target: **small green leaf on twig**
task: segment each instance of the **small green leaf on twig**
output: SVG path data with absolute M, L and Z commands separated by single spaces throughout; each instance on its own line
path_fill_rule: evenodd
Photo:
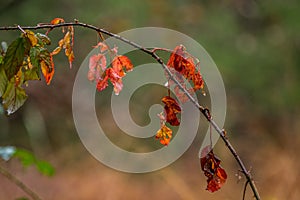
M 54 167 L 49 163 L 45 161 L 41 160 L 39 160 L 30 152 L 26 150 L 20 149 L 16 149 L 16 151 L 13 156 L 19 159 L 24 167 L 28 167 L 29 166 L 34 165 L 40 173 L 47 176 L 51 176 L 54 175 L 55 171 Z

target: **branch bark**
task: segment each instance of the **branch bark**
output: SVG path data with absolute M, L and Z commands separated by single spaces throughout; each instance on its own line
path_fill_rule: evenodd
M 34 192 L 25 184 L 20 180 L 4 168 L 0 165 L 0 173 L 16 185 L 26 193 L 34 200 L 41 200 L 41 198 Z
M 236 151 L 224 133 L 225 133 L 224 129 L 222 130 L 216 123 L 213 119 L 210 113 L 209 109 L 205 108 L 198 103 L 173 75 L 169 69 L 160 57 L 152 50 L 147 49 L 138 44 L 131 41 L 125 38 L 101 28 L 89 24 L 78 22 L 80 21 L 75 20 L 75 22 L 62 23 L 53 25 L 54 24 L 40 24 L 36 26 L 16 26 L 0 27 L 0 31 L 9 30 L 19 30 L 20 28 L 25 29 L 31 30 L 44 29 L 48 29 L 52 30 L 52 29 L 60 27 L 73 26 L 77 26 L 84 27 L 117 39 L 138 49 L 153 57 L 163 68 L 167 72 L 169 76 L 179 87 L 199 111 L 204 115 L 207 120 L 220 136 L 240 167 L 242 171 L 246 178 L 246 180 L 249 184 L 253 192 L 254 196 L 256 200 L 260 200 L 260 196 L 256 186 L 252 177 L 250 173 L 246 168 L 244 164 L 238 155 Z

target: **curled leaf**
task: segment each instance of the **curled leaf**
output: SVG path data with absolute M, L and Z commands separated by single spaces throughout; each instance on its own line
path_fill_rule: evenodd
M 51 55 L 56 55 L 61 51 L 61 47 L 59 46 L 55 48 L 51 53 Z
M 49 85 L 53 77 L 54 73 L 54 65 L 52 55 L 49 55 L 49 57 L 47 57 L 47 60 L 41 60 L 40 64 L 42 73 L 44 77 L 47 84 L 48 85 Z
M 172 137 L 172 130 L 169 128 L 164 124 L 163 124 L 161 128 L 157 131 L 155 138 L 160 140 L 160 143 L 164 145 L 168 145 Z
M 207 187 L 206 189 L 211 192 L 214 192 L 218 190 L 223 186 L 226 181 L 227 177 L 227 175 L 224 169 L 220 166 L 221 160 L 216 157 L 213 152 L 213 151 L 210 146 L 206 146 L 202 151 L 200 161 L 202 171 L 203 169 L 204 174 L 207 178 Z
M 171 124 L 170 125 L 174 126 L 178 126 L 180 123 L 176 115 L 177 114 L 181 112 L 181 109 L 177 101 L 171 97 L 170 96 L 166 96 L 162 98 L 162 102 L 165 104 L 164 108 L 166 115 L 166 121 Z
M 50 23 L 54 25 L 62 23 L 66 22 L 63 20 L 65 19 L 59 18 L 54 18 Z

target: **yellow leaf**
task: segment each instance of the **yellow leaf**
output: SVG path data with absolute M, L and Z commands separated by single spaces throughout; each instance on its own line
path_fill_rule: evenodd
M 25 37 L 26 37 L 30 40 L 31 46 L 36 46 L 36 45 L 38 42 L 38 40 L 34 32 L 28 30 L 24 31 L 26 32 Z

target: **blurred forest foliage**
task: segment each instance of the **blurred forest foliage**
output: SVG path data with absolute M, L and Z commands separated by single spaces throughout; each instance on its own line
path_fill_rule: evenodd
M 139 27 L 149 26 L 170 28 L 188 35 L 198 41 L 207 51 L 216 63 L 222 75 L 226 88 L 228 109 L 225 127 L 229 132 L 230 137 L 248 166 L 252 166 L 260 189 L 265 199 L 296 199 L 300 194 L 295 181 L 300 178 L 300 173 L 287 172 L 300 167 L 300 163 L 295 155 L 299 152 L 300 140 L 300 125 L 299 121 L 300 107 L 300 36 L 300 2 L 296 0 L 284 1 L 276 0 L 272 1 L 232 0 L 217 1 L 179 0 L 168 0 L 164 1 L 154 0 L 116 0 L 112 1 L 96 0 L 83 1 L 79 0 L 69 1 L 65 0 L 51 1 L 29 0 L 8 0 L 0 3 L 0 26 L 18 25 L 35 25 L 42 22 L 49 22 L 57 16 L 69 21 L 77 20 L 101 27 L 116 33 Z M 75 29 L 75 59 L 73 69 L 69 71 L 68 62 L 63 56 L 55 58 L 56 68 L 56 73 L 51 85 L 47 87 L 44 82 L 29 83 L 28 91 L 29 97 L 23 108 L 11 116 L 7 117 L 1 112 L 0 117 L 0 145 L 14 145 L 33 150 L 38 155 L 55 159 L 50 156 L 57 155 L 62 152 L 75 160 L 79 157 L 88 155 L 82 148 L 75 130 L 72 115 L 72 88 L 76 72 L 84 58 L 98 41 L 96 33 L 80 28 Z M 10 42 L 20 34 L 18 31 L 2 32 L 0 34 L 0 40 Z M 60 30 L 55 30 L 50 33 L 53 49 L 62 36 Z M 222 152 L 226 150 L 219 141 L 218 148 L 222 149 L 220 157 L 225 156 L 222 160 L 231 159 L 229 154 Z M 232 167 L 232 177 L 237 170 L 233 160 L 227 161 Z M 242 183 L 237 194 L 231 199 L 238 199 L 242 191 Z M 191 160 L 196 158 L 191 152 L 188 157 L 183 160 Z M 197 186 L 199 190 L 203 190 L 205 184 L 203 177 L 202 182 L 203 187 Z M 198 147 L 193 147 L 191 151 L 195 153 Z M 139 56 L 131 58 L 134 63 Z M 206 199 L 215 199 L 213 194 Z M 232 178 L 233 185 L 231 191 L 236 181 Z M 102 102 L 105 107 L 108 102 Z M 277 169 L 271 169 L 275 164 Z M 280 188 L 285 186 L 286 190 Z

